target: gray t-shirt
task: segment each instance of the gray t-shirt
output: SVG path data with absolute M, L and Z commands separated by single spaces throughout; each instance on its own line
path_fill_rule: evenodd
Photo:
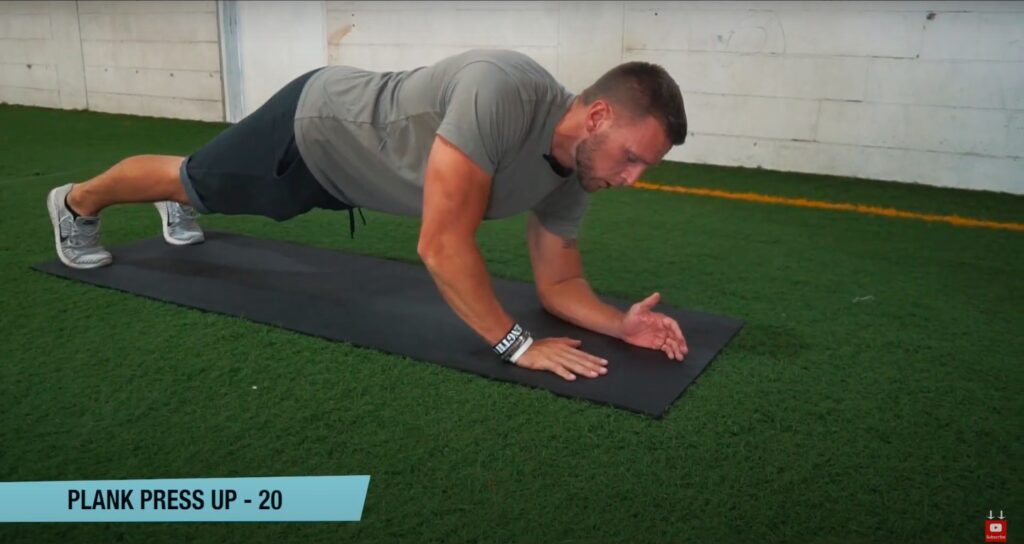
M 505 218 L 532 209 L 546 228 L 564 237 L 575 237 L 588 201 L 575 173 L 563 178 L 556 174 L 543 156 L 550 151 L 555 126 L 575 98 L 530 57 L 509 50 L 473 50 L 444 59 L 434 65 L 401 72 L 373 72 L 346 66 L 330 66 L 318 72 L 305 84 L 295 117 L 296 143 L 311 172 L 330 194 L 349 204 L 398 215 L 422 216 L 425 165 L 436 134 L 445 137 L 493 177 L 485 219 Z

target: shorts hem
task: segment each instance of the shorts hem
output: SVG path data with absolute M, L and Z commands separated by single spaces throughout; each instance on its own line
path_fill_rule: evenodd
M 187 171 L 187 164 L 191 157 L 186 157 L 181 163 L 179 171 L 179 179 L 188 197 L 193 208 L 202 214 L 208 214 L 212 213 L 203 203 L 195 189 L 193 181 Z

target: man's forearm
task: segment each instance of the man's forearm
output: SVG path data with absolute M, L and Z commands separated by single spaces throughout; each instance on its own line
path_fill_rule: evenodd
M 617 338 L 621 338 L 621 325 L 624 314 L 620 310 L 601 301 L 593 292 L 585 279 L 577 277 L 559 283 L 547 289 L 542 301 L 547 311 L 564 320 L 584 328 Z
M 425 252 L 421 256 L 445 300 L 460 318 L 480 336 L 493 345 L 502 339 L 509 331 L 514 321 L 503 309 L 493 290 L 491 280 L 481 253 L 473 241 L 459 241 L 449 240 Z

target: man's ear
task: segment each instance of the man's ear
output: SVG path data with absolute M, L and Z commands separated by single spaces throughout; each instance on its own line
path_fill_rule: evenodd
M 588 133 L 594 133 L 603 126 L 612 123 L 612 115 L 611 106 L 605 99 L 597 99 L 588 106 L 584 126 Z

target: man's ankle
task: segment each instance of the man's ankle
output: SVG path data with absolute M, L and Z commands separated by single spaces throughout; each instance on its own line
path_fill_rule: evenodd
M 65 208 L 70 212 L 74 219 L 80 218 L 80 214 L 68 203 L 68 198 L 69 197 L 65 196 L 64 203 Z
M 64 204 L 67 209 L 72 214 L 74 218 L 83 217 L 90 217 L 96 215 L 94 214 L 83 213 L 83 210 L 88 212 L 74 196 L 74 188 L 65 195 Z

